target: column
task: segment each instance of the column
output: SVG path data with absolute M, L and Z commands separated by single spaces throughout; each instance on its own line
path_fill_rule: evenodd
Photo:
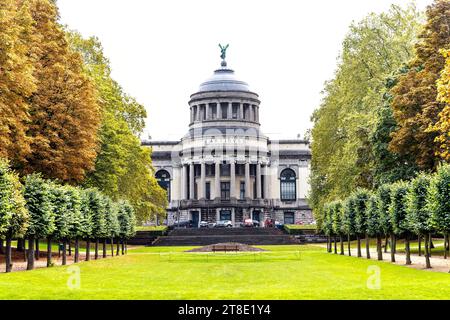
M 255 106 L 255 121 L 258 122 L 259 122 L 259 107 L 257 106 Z
M 210 120 L 210 106 L 208 102 L 205 106 L 206 110 L 205 109 L 206 115 L 206 120 Z
M 195 184 L 194 169 L 194 165 L 192 162 L 189 166 L 189 197 L 192 201 L 194 198 L 194 192 Z
M 265 199 L 269 199 L 270 198 L 269 195 L 269 169 L 267 163 L 264 167 L 264 181 L 263 185 L 264 189 L 264 197 Z
M 228 114 L 228 119 L 232 119 L 232 105 L 231 101 L 228 105 L 228 112 L 227 116 Z
M 220 161 L 216 161 L 215 164 L 215 198 L 220 198 Z
M 245 104 L 241 103 L 239 105 L 239 117 L 242 121 L 244 118 L 244 105 Z
M 253 107 L 250 103 L 249 105 L 249 120 L 252 121 L 253 121 Z
M 190 120 L 191 124 L 193 121 L 193 109 L 194 108 L 190 107 Z
M 235 166 L 235 162 L 233 159 L 230 164 L 230 198 L 236 198 L 236 183 Z
M 199 198 L 201 199 L 205 199 L 206 197 L 205 187 L 206 179 L 206 167 L 205 162 L 202 162 L 201 165 L 201 174 L 199 190 Z
M 262 196 L 261 191 L 261 165 L 258 161 L 256 171 L 256 197 L 257 199 L 261 199 Z
M 245 164 L 245 197 L 247 198 L 251 198 L 250 191 L 250 163 L 247 161 Z
M 186 167 L 183 163 L 181 166 L 181 200 L 186 200 L 187 198 L 187 182 Z

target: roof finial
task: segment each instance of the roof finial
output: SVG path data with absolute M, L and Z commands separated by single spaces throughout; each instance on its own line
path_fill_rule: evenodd
M 222 60 L 221 65 L 222 67 L 226 67 L 227 65 L 226 60 L 225 62 L 226 56 L 226 50 L 228 49 L 229 45 L 230 44 L 226 44 L 228 45 L 222 46 L 220 43 L 219 46 L 221 50 L 221 56 L 220 56 Z

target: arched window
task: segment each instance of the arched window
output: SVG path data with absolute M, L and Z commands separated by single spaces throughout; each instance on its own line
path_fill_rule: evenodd
M 281 200 L 284 201 L 295 201 L 296 199 L 296 176 L 295 172 L 291 169 L 286 169 L 281 172 L 280 178 L 280 182 Z
M 155 175 L 155 177 L 160 187 L 167 191 L 168 201 L 170 201 L 170 180 L 170 175 L 168 171 L 164 170 L 159 170 Z

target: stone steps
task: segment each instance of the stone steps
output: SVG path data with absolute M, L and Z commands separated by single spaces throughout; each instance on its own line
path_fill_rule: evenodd
M 293 237 L 288 235 L 215 235 L 191 236 L 174 236 L 170 235 L 158 238 L 153 245 L 156 246 L 202 246 L 220 243 L 234 242 L 251 245 L 279 245 L 298 244 L 300 242 Z

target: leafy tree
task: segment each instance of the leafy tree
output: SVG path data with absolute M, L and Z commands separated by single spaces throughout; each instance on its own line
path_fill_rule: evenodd
M 450 232 L 450 165 L 446 164 L 440 166 L 431 180 L 430 186 L 428 190 L 426 202 L 427 203 L 426 208 L 431 214 L 431 225 L 433 229 L 445 235 L 446 242 L 445 247 L 446 252 L 448 248 L 448 235 Z
M 413 56 L 413 46 L 416 39 L 420 15 L 413 5 L 403 8 L 393 5 L 389 11 L 378 14 L 370 14 L 359 22 L 352 24 L 344 42 L 337 69 L 333 78 L 325 84 L 321 105 L 313 114 L 311 173 L 310 179 L 311 191 L 309 202 L 315 213 L 325 203 L 333 200 L 346 198 L 358 187 L 370 189 L 374 186 L 374 159 L 372 159 L 371 134 L 376 124 L 374 120 L 379 110 L 381 97 L 385 91 L 386 79 L 396 71 Z
M 104 203 L 102 194 L 96 189 L 92 188 L 87 191 L 88 198 L 89 208 L 92 220 L 92 228 L 90 238 L 95 240 L 95 259 L 98 259 L 99 239 L 106 237 L 106 217 Z
M 410 182 L 406 197 L 406 219 L 411 231 L 412 232 L 420 237 L 425 236 L 425 255 L 427 268 L 431 267 L 429 256 L 430 234 L 433 230 L 431 226 L 431 217 L 430 212 L 426 206 L 427 195 L 430 183 L 430 176 L 422 173 Z
M 391 192 L 392 184 L 383 184 L 377 189 L 378 209 L 379 210 L 378 215 L 379 223 L 381 234 L 386 237 L 385 248 L 385 252 L 387 252 L 388 240 L 387 242 L 388 237 L 392 235 L 392 224 L 390 220 L 389 208 L 391 203 Z M 395 258 L 395 248 L 392 240 L 391 243 L 391 259 Z
M 334 234 L 339 236 L 340 242 L 340 255 L 344 255 L 343 233 L 342 214 L 342 203 L 339 201 L 335 201 L 330 204 L 330 212 L 332 219 L 332 226 L 333 232 Z
M 0 237 L 0 241 L 3 241 L 3 236 L 6 240 L 6 250 L 5 255 L 6 273 L 11 272 L 12 268 L 11 249 L 11 242 L 13 238 L 23 238 L 28 227 L 29 214 L 26 208 L 25 201 L 23 194 L 23 187 L 20 182 L 18 176 L 9 169 L 8 161 L 0 160 L 0 224 L 1 228 Z
M 119 206 L 118 215 L 118 220 L 120 228 L 119 236 L 121 240 L 122 248 L 122 254 L 126 253 L 125 252 L 126 244 L 126 240 L 134 236 L 135 232 L 135 226 L 136 222 L 133 207 L 126 201 L 120 201 L 118 205 Z
M 357 237 L 357 253 L 358 257 L 362 257 L 361 250 L 361 235 L 365 235 L 367 227 L 366 226 L 367 221 L 366 220 L 366 215 L 365 215 L 367 203 L 369 196 L 369 191 L 360 188 L 355 191 L 354 195 L 355 203 L 355 233 Z
M 106 200 L 105 208 L 107 215 L 106 213 L 106 218 L 107 234 L 110 240 L 111 248 L 111 256 L 114 256 L 114 239 L 118 237 L 120 233 L 120 227 L 118 219 L 118 205 L 112 201 L 108 196 L 104 199 Z M 105 240 L 106 242 L 106 237 Z
M 91 189 L 83 190 L 83 188 L 80 192 L 81 200 L 81 222 L 80 227 L 77 233 L 78 237 L 86 241 L 86 261 L 90 261 L 90 241 L 92 237 L 92 231 L 94 227 L 93 219 L 93 215 L 91 207 L 91 195 L 93 191 Z
M 370 237 L 377 237 L 377 252 L 378 260 L 383 260 L 382 253 L 382 239 L 381 237 L 382 233 L 382 229 L 380 225 L 379 212 L 379 204 L 380 202 L 377 193 L 371 193 L 368 198 L 367 203 L 365 214 L 366 226 L 366 252 L 367 258 L 370 258 L 370 252 L 369 241 Z
M 31 57 L 28 53 L 29 49 L 28 45 L 33 35 L 33 28 L 32 21 L 29 10 L 29 4 L 27 1 L 5 0 L 0 0 L 0 115 L 0 157 L 7 158 L 16 163 L 17 159 L 23 159 L 30 151 L 30 140 L 27 136 L 27 123 L 29 120 L 29 107 L 27 99 L 31 96 L 35 89 L 35 80 L 32 74 L 34 69 Z
M 342 224 L 343 234 L 347 234 L 348 250 L 348 255 L 351 256 L 351 237 L 355 235 L 355 199 L 351 196 L 349 197 L 343 201 L 342 208 Z
M 74 261 L 75 263 L 79 262 L 79 238 L 81 235 L 83 230 L 85 230 L 85 226 L 82 225 L 85 223 L 84 218 L 82 211 L 82 199 L 81 192 L 79 188 L 67 185 L 63 188 L 68 198 L 67 209 L 70 213 L 69 229 L 68 234 L 68 239 L 73 239 L 75 243 L 75 250 Z
M 72 51 L 68 45 L 64 32 L 57 22 L 58 14 L 55 2 L 51 0 L 29 0 L 29 4 L 34 27 L 33 42 L 29 44 L 30 55 L 33 59 L 34 70 L 33 75 L 36 80 L 36 90 L 29 100 L 30 123 L 28 129 L 28 135 L 32 138 L 31 151 L 25 159 L 17 167 L 22 173 L 41 172 L 46 178 L 57 178 L 63 181 L 76 183 L 82 181 L 85 177 L 86 173 L 94 168 L 94 161 L 97 155 L 97 132 L 100 120 L 99 106 L 97 102 L 95 89 L 91 81 L 83 72 L 82 60 L 79 54 Z
M 51 191 L 49 183 L 42 178 L 40 174 L 32 174 L 25 177 L 24 197 L 26 201 L 26 206 L 30 215 L 30 224 L 25 236 L 28 239 L 29 243 L 27 263 L 27 270 L 30 270 L 34 268 L 34 240 L 46 238 L 55 231 L 55 216 L 53 211 Z
M 408 189 L 408 183 L 400 181 L 392 185 L 391 194 L 391 202 L 389 208 L 390 220 L 392 225 L 393 243 L 395 242 L 396 237 L 405 235 L 406 264 L 411 264 L 410 253 L 409 235 L 409 231 L 410 227 L 406 218 L 406 196 Z
M 331 253 L 332 251 L 332 242 L 331 237 L 333 233 L 332 226 L 332 221 L 329 209 L 327 203 L 322 209 L 323 213 L 319 216 L 323 218 L 322 219 L 318 230 L 322 231 L 327 237 L 327 252 Z
M 438 96 L 438 100 L 445 105 L 443 109 L 439 115 L 439 119 L 432 129 L 434 131 L 438 134 L 435 141 L 438 146 L 438 150 L 437 155 L 445 161 L 450 163 L 450 135 L 449 137 L 450 129 L 450 50 L 441 50 L 443 55 L 446 60 L 444 68 L 441 73 L 440 78 L 437 83 Z
M 435 142 L 439 134 L 433 127 L 439 122 L 439 114 L 444 110 L 444 104 L 436 99 L 438 91 L 436 83 L 445 64 L 445 60 L 439 49 L 449 49 L 450 43 L 450 19 L 448 18 L 450 9 L 450 2 L 446 0 L 435 0 L 433 4 L 427 8 L 427 22 L 419 36 L 419 41 L 415 47 L 415 56 L 409 64 L 409 71 L 399 78 L 398 84 L 391 90 L 394 96 L 392 106 L 398 126 L 397 130 L 392 133 L 392 140 L 390 144 L 390 150 L 403 155 L 410 155 L 415 158 L 417 164 L 421 169 L 428 170 L 434 169 L 438 163 L 438 158 L 434 155 L 440 151 L 439 144 Z

